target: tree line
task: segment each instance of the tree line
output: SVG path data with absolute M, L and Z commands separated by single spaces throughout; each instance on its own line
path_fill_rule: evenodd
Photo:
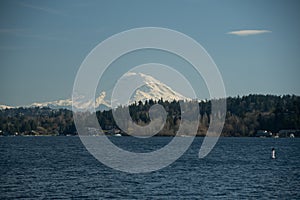
M 225 122 L 222 133 L 223 136 L 254 136 L 258 130 L 267 130 L 276 133 L 284 129 L 300 129 L 300 97 L 293 95 L 275 96 L 277 95 L 249 95 L 241 97 L 229 97 L 226 99 L 227 107 Z M 55 109 L 34 107 L 26 108 L 17 108 L 0 110 L 0 135 L 76 135 L 77 131 L 74 124 L 72 111 L 65 109 Z M 144 126 L 150 123 L 149 109 L 156 104 L 162 105 L 167 113 L 164 128 L 156 135 L 172 136 L 176 134 L 181 122 L 181 110 L 179 101 L 165 101 L 161 99 L 157 101 L 151 99 L 144 102 L 139 101 L 132 104 L 127 107 L 120 107 L 116 110 L 129 109 L 130 118 L 139 126 Z M 197 135 L 204 136 L 210 123 L 211 113 L 211 101 L 198 101 L 199 109 L 199 123 Z M 97 111 L 96 114 L 98 121 L 103 130 L 118 130 L 119 128 L 114 119 L 112 110 L 105 110 L 103 111 Z M 88 114 L 84 119 L 88 127 L 91 114 Z

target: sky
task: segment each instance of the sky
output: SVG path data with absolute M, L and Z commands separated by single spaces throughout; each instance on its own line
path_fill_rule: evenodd
M 239 1 L 193 0 L 179 1 L 173 0 L 133 1 L 129 0 L 121 1 L 110 0 L 106 1 L 80 0 L 47 0 L 43 1 L 31 0 L 2 0 L 0 4 L 0 104 L 15 106 L 26 105 L 35 102 L 43 102 L 71 98 L 74 81 L 78 70 L 85 57 L 101 42 L 113 35 L 133 28 L 146 27 L 162 27 L 182 32 L 195 40 L 204 47 L 216 64 L 222 76 L 225 86 L 227 96 L 241 96 L 251 94 L 271 94 L 278 95 L 291 94 L 300 95 L 299 75 L 300 71 L 300 22 L 300 1 L 261 0 Z M 154 61 L 160 61 L 162 56 L 170 63 L 175 65 L 179 63 L 171 56 L 146 51 L 138 53 L 136 59 L 132 57 L 115 63 L 106 75 L 100 88 L 107 90 L 111 89 L 110 80 L 128 70 L 125 65 L 135 64 L 133 60 L 140 64 L 144 61 L 151 62 L 150 58 L 155 57 Z M 189 66 L 182 63 L 177 69 L 196 85 L 203 98 L 208 98 L 206 89 L 200 76 L 199 83 L 192 70 L 188 70 Z

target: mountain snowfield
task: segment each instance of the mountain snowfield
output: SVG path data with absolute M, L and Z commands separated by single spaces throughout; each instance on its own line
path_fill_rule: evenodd
M 140 101 L 145 102 L 143 101 L 151 99 L 155 100 L 158 100 L 162 98 L 165 100 L 171 101 L 176 100 L 188 100 L 190 99 L 186 97 L 175 91 L 165 84 L 156 79 L 151 76 L 141 73 L 129 72 L 122 76 L 129 81 L 129 84 L 131 80 L 140 79 L 143 84 L 144 85 L 138 88 L 138 89 L 134 91 L 129 101 L 129 104 Z
M 128 72 L 123 77 L 131 79 L 139 79 L 143 81 L 143 85 L 134 91 L 129 101 L 129 104 L 140 101 L 144 102 L 144 101 L 149 99 L 158 100 L 162 98 L 169 101 L 178 100 L 191 100 L 175 91 L 165 84 L 156 79 L 151 76 L 142 73 Z M 69 99 L 38 103 L 34 103 L 23 107 L 49 107 L 53 109 L 57 109 L 61 108 L 72 109 L 72 100 L 70 97 Z M 92 107 L 94 103 L 97 110 L 102 110 L 111 108 L 111 104 L 110 99 L 105 91 L 102 91 L 99 96 L 95 100 L 95 102 L 88 102 L 84 106 L 84 107 L 88 106 Z M 0 109 L 12 108 L 14 107 L 4 105 L 0 105 Z M 76 105 L 74 106 L 80 107 L 80 105 Z
M 5 109 L 10 109 L 15 107 L 4 105 L 0 105 L 0 110 Z

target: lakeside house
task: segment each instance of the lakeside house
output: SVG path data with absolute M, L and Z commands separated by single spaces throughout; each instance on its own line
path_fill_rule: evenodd
M 280 130 L 279 132 L 279 136 L 282 137 L 300 137 L 300 130 L 294 129 L 288 129 L 284 130 Z
M 265 130 L 258 130 L 256 134 L 256 137 L 272 137 L 272 132 Z
M 300 130 L 292 129 L 288 129 L 284 130 L 281 130 L 277 133 L 272 133 L 271 131 L 263 130 L 258 130 L 256 134 L 256 137 L 272 137 L 276 138 L 281 137 L 292 137 L 290 138 L 296 137 L 300 137 Z

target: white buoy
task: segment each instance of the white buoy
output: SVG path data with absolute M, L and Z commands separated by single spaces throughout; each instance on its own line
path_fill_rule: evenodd
M 272 154 L 271 155 L 272 159 L 275 159 L 276 158 L 275 154 L 275 150 L 276 149 L 272 148 Z

